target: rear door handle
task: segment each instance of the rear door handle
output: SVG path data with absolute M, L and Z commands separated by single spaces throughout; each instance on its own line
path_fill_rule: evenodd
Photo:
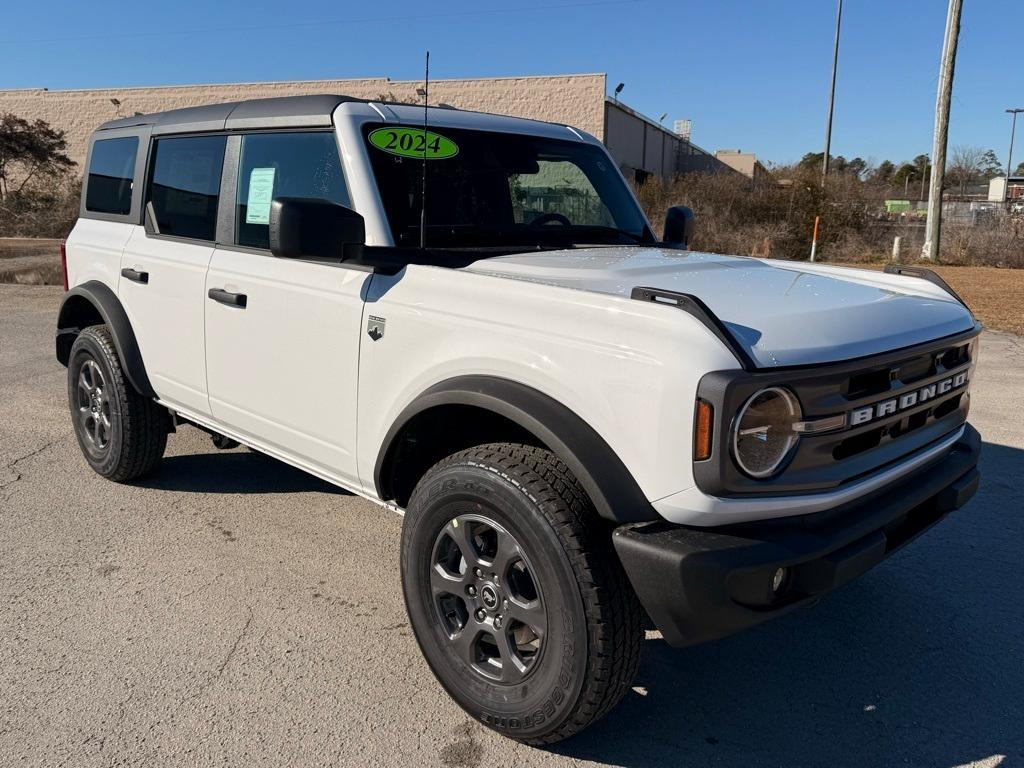
M 149 278 L 149 273 L 145 271 L 140 271 L 130 268 L 125 268 L 120 271 L 122 276 L 134 282 L 144 284 L 148 284 Z
M 226 305 L 238 307 L 245 309 L 247 302 L 247 298 L 246 294 L 229 292 L 223 289 L 215 288 L 211 288 L 208 292 L 208 297 L 213 300 Z

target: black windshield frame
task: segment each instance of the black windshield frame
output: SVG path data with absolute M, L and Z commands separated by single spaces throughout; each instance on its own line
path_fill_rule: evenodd
M 430 126 L 429 130 L 453 141 L 459 147 L 456 156 L 426 160 L 427 185 L 426 242 L 432 248 L 483 249 L 539 249 L 599 245 L 649 245 L 656 241 L 633 194 L 602 147 L 587 142 L 558 139 L 530 134 Z M 388 127 L 407 129 L 413 126 L 374 122 L 363 124 L 363 140 L 395 247 L 414 247 L 420 243 L 420 206 L 424 161 L 419 157 L 391 154 L 368 141 L 370 133 Z M 520 189 L 520 180 L 540 178 L 541 163 L 564 169 L 561 176 L 574 176 L 561 187 Z M 528 198 L 534 206 L 539 199 L 548 210 L 527 209 L 522 202 Z

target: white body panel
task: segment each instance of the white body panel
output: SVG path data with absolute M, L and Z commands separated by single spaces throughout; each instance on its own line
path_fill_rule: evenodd
M 729 327 L 760 367 L 818 364 L 866 356 L 890 349 L 903 348 L 970 329 L 974 321 L 959 302 L 931 283 L 861 270 L 839 268 L 805 269 L 803 264 L 656 248 L 608 247 L 551 253 L 511 255 L 480 261 L 468 269 L 478 273 L 628 297 L 632 287 L 647 286 L 698 296 Z
M 209 413 L 206 381 L 204 323 L 206 273 L 213 251 L 212 245 L 195 241 L 148 237 L 142 226 L 130 226 L 132 232 L 121 259 L 121 267 L 147 272 L 150 280 L 146 284 L 136 283 L 118 274 L 118 295 L 134 330 L 149 378 L 155 391 L 165 400 L 201 413 Z
M 355 454 L 356 392 L 364 286 L 370 281 L 370 273 L 331 265 L 281 259 L 259 253 L 216 249 L 209 269 L 203 296 L 213 287 L 248 296 L 245 309 L 205 299 L 207 372 L 211 413 L 218 424 L 228 426 L 248 440 L 256 439 L 348 483 L 357 484 Z
M 738 368 L 736 360 L 704 326 L 687 314 L 626 299 L 547 286 L 505 281 L 464 271 L 412 265 L 394 277 L 374 276 L 368 299 L 368 313 L 386 318 L 386 336 L 376 343 L 364 343 L 360 369 L 359 467 L 363 486 L 371 486 L 374 464 L 386 433 L 404 408 L 432 385 L 457 376 L 479 374 L 515 380 L 550 396 L 586 421 L 614 449 L 650 500 L 682 490 L 692 484 L 690 431 L 696 384 L 706 370 Z
M 103 283 L 116 293 L 118 289 L 122 253 L 131 233 L 132 227 L 116 222 L 84 218 L 78 220 L 66 241 L 67 252 L 68 286 L 72 287 L 93 280 Z
M 373 470 L 386 436 L 401 412 L 429 387 L 457 376 L 484 375 L 512 380 L 547 394 L 588 423 L 618 456 L 655 509 L 669 521 L 707 526 L 811 512 L 846 501 L 895 479 L 948 447 L 945 443 L 838 491 L 785 498 L 715 499 L 695 487 L 692 465 L 693 411 L 698 382 L 706 372 L 740 368 L 738 359 L 704 324 L 683 310 L 628 298 L 633 287 L 644 286 L 697 295 L 725 324 L 760 367 L 808 365 L 869 355 L 946 336 L 973 327 L 973 318 L 959 303 L 928 281 L 865 271 L 639 247 L 606 247 L 494 257 L 458 270 L 411 263 L 395 275 L 373 274 L 351 266 L 318 264 L 149 236 L 138 225 L 81 219 L 68 241 L 69 271 L 73 284 L 96 278 L 118 292 L 135 331 L 150 380 L 161 402 L 195 421 L 375 500 Z M 366 122 L 422 123 L 421 108 L 343 102 L 333 113 L 341 160 L 353 208 L 365 218 L 367 245 L 393 246 L 361 131 Z M 444 109 L 430 109 L 430 128 L 454 127 L 529 133 L 596 144 L 597 140 L 564 126 Z M 245 310 L 210 301 L 210 287 L 248 295 Z M 150 283 L 142 286 L 119 277 L 122 266 L 150 272 Z M 371 341 L 365 329 L 370 314 L 386 319 L 384 337 Z

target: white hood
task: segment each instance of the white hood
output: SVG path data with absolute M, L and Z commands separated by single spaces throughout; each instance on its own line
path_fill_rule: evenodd
M 634 287 L 650 287 L 695 295 L 719 317 L 760 367 L 801 365 L 851 359 L 918 344 L 973 328 L 974 318 L 957 300 L 925 280 L 868 271 L 795 262 L 735 257 L 658 248 L 614 247 L 520 254 L 484 259 L 466 268 L 471 272 L 628 297 Z

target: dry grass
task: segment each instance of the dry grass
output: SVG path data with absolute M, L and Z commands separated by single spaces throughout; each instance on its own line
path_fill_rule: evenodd
M 59 255 L 59 247 L 61 240 L 56 238 L 34 238 L 12 237 L 0 237 L 0 259 L 17 258 L 39 255 Z
M 949 266 L 939 265 L 932 267 L 964 300 L 987 329 L 998 330 L 1024 335 L 1024 269 L 1005 269 L 981 266 Z M 871 269 L 882 269 L 882 265 L 861 263 L 852 266 Z
M 907 256 L 920 251 L 924 233 L 923 220 L 888 220 L 881 214 L 883 201 L 894 192 L 885 185 L 863 182 L 848 173 L 831 178 L 823 190 L 816 172 L 798 171 L 791 185 L 784 188 L 766 183 L 755 183 L 736 174 L 686 174 L 669 181 L 649 179 L 636 190 L 640 203 L 655 226 L 659 228 L 670 205 L 687 205 L 696 213 L 696 230 L 692 247 L 707 252 L 803 260 L 809 256 L 815 217 L 821 215 L 818 248 L 819 259 L 838 262 L 882 262 L 889 257 L 895 235 L 903 238 L 903 253 Z M 940 260 L 945 264 L 1024 268 L 1024 218 L 1000 218 L 980 219 L 974 226 L 947 220 L 941 240 Z
M 63 282 L 59 258 L 59 248 L 60 240 L 52 239 L 17 238 L 0 238 L 0 283 L 7 283 L 31 285 L 59 285 Z

